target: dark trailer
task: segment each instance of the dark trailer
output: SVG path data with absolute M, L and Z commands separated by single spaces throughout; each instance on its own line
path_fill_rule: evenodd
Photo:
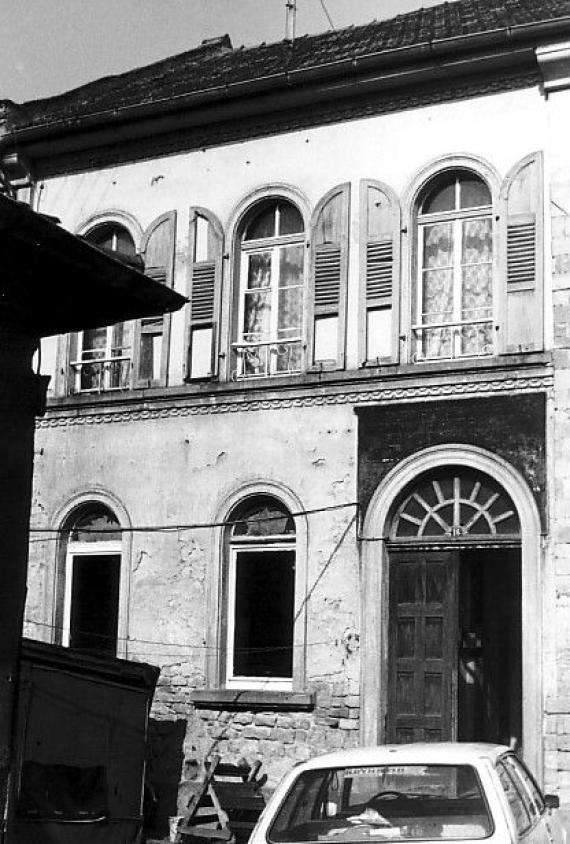
M 87 653 L 24 639 L 20 667 L 20 687 L 11 796 L 7 840 L 8 844 L 37 844 L 42 841 L 57 844 L 122 844 L 136 841 L 141 828 L 148 716 L 159 670 L 147 664 Z

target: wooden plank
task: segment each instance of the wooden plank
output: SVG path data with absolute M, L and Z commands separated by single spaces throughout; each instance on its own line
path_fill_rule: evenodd
M 202 826 L 194 826 L 186 824 L 178 828 L 178 832 L 182 835 L 211 840 L 216 840 L 229 841 L 233 838 L 233 834 L 229 828 L 219 829 Z
M 224 798 L 220 798 L 221 805 L 226 812 L 230 812 L 233 810 L 246 810 L 253 811 L 257 810 L 261 811 L 265 805 L 265 801 L 261 795 L 242 796 L 238 795 L 234 796 L 228 795 Z M 230 816 L 230 824 L 231 822 L 231 814 Z
M 241 764 L 221 763 L 221 762 L 217 765 L 216 772 L 216 776 L 230 776 L 239 777 L 245 780 L 249 779 L 252 768 L 246 764 Z

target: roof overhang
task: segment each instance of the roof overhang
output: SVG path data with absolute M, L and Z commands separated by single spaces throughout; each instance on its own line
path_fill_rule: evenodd
M 53 220 L 35 212 L 28 206 L 0 194 L 0 306 L 3 320 L 24 333 L 37 337 L 108 325 L 125 320 L 154 316 L 177 310 L 187 301 L 183 296 L 146 276 L 135 266 L 100 250 L 62 228 Z
M 17 145 L 34 159 L 66 155 L 72 152 L 125 143 L 140 138 L 237 120 L 352 98 L 356 96 L 389 91 L 414 90 L 421 84 L 449 84 L 450 79 L 484 74 L 499 75 L 508 70 L 538 70 L 535 52 L 537 47 L 570 35 L 570 15 L 555 19 L 504 27 L 492 30 L 432 40 L 300 68 L 291 67 L 269 75 L 234 82 L 230 78 L 225 85 L 209 87 L 159 99 L 94 111 L 29 126 L 15 124 L 1 142 L 6 151 Z

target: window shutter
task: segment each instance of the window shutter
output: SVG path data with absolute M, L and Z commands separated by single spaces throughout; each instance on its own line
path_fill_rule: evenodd
M 359 358 L 364 364 L 397 358 L 397 315 L 400 231 L 400 211 L 397 197 L 389 187 L 373 180 L 362 180 L 360 192 L 360 287 Z
M 135 387 L 165 385 L 167 380 L 169 343 L 171 316 L 167 314 L 163 316 L 145 318 L 138 321 L 136 325 L 133 365 Z M 176 229 L 176 211 L 172 210 L 155 219 L 144 233 L 141 244 L 141 255 L 143 259 L 145 275 L 172 288 L 174 277 L 175 241 Z
M 314 366 L 326 368 L 344 368 L 345 359 L 346 312 L 350 207 L 350 185 L 346 183 L 335 187 L 324 196 L 318 204 L 313 215 L 312 230 L 311 276 L 312 280 L 311 310 L 308 364 Z
M 501 347 L 505 352 L 522 352 L 543 349 L 543 284 L 542 280 L 543 248 L 543 192 L 542 153 L 536 152 L 526 157 L 516 164 L 507 175 L 501 191 L 502 244 L 504 284 L 504 329 Z
M 217 323 L 220 307 L 220 293 L 223 245 L 223 231 L 220 223 L 212 213 L 202 208 L 192 208 L 190 214 L 190 225 L 189 248 L 190 255 L 189 272 L 189 294 L 190 298 L 189 321 L 187 332 L 188 358 L 186 380 L 216 376 L 218 372 L 217 344 L 218 340 Z

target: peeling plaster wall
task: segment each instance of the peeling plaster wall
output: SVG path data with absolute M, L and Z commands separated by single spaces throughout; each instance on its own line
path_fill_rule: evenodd
M 182 528 L 172 531 L 134 531 L 126 572 L 128 579 L 128 642 L 120 642 L 122 655 L 162 666 L 152 714 L 155 719 L 187 719 L 185 754 L 201 758 L 214 744 L 224 756 L 262 757 L 273 782 L 295 761 L 331 747 L 351 746 L 357 742 L 360 612 L 360 590 L 357 546 L 353 524 L 354 507 L 308 515 L 306 688 L 317 692 L 317 707 L 310 713 L 194 711 L 190 699 L 192 691 L 207 685 L 207 631 L 210 615 L 221 612 L 216 596 L 208 597 L 209 581 L 221 560 L 213 528 Z M 66 503 L 93 489 L 110 492 L 124 509 L 132 526 L 210 524 L 228 516 L 221 504 L 241 487 L 270 482 L 290 490 L 307 510 L 355 501 L 355 418 L 349 406 L 337 408 L 315 408 L 268 411 L 167 419 L 157 418 L 128 423 L 103 423 L 39 429 L 37 437 L 35 525 L 55 524 Z M 49 640 L 54 610 L 55 543 L 51 541 L 32 545 L 27 634 Z

